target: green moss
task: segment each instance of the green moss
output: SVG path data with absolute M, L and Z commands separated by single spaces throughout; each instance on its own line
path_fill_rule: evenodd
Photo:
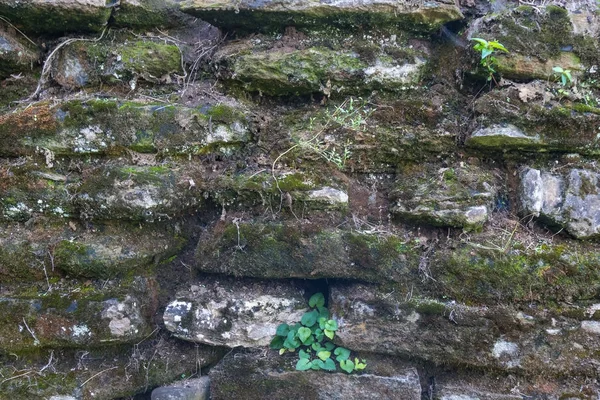
M 181 56 L 177 46 L 147 41 L 138 41 L 124 45 L 118 50 L 121 55 L 124 66 L 135 73 L 142 75 L 149 75 L 155 78 L 159 78 L 166 74 L 180 71 L 181 67 Z
M 224 104 L 220 103 L 211 107 L 206 111 L 206 115 L 211 118 L 213 122 L 221 122 L 227 124 L 231 124 L 235 122 L 244 121 L 245 117 L 241 112 L 235 109 Z

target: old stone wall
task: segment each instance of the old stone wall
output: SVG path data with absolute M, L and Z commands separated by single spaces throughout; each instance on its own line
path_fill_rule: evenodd
M 0 399 L 146 399 L 163 397 L 229 399 L 435 399 L 439 400 L 596 399 L 600 396 L 600 165 L 600 19 L 595 1 L 361 0 L 310 1 L 0 0 Z M 278 324 L 299 322 L 312 294 L 321 292 L 339 329 L 334 341 L 368 362 L 364 372 L 295 371 L 296 355 L 268 349 Z M 485 58 L 492 63 L 483 66 L 473 38 L 502 44 Z

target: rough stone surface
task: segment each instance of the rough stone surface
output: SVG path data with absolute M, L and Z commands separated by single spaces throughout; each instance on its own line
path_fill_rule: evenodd
M 163 316 L 166 328 L 179 338 L 200 343 L 231 347 L 261 347 L 268 346 L 278 325 L 282 323 L 294 323 L 299 321 L 306 308 L 303 290 L 289 283 L 238 281 L 234 287 L 229 286 L 230 281 L 211 278 L 206 278 L 197 282 L 188 290 L 178 292 L 176 299 L 168 304 Z
M 529 136 L 513 125 L 507 124 L 505 125 L 495 125 L 479 129 L 472 134 L 468 139 L 466 143 L 468 146 L 472 147 L 497 151 L 505 151 L 519 149 L 537 149 L 542 148 L 543 144 L 537 136 Z
M 478 167 L 462 163 L 454 167 L 446 168 L 441 168 L 435 173 L 432 166 L 407 171 L 407 173 L 398 177 L 398 187 L 395 192 L 396 204 L 392 209 L 393 213 L 402 218 L 426 222 L 438 226 L 450 226 L 471 229 L 480 228 L 486 221 L 495 198 L 496 190 L 494 186 L 494 179 L 491 175 L 487 175 Z
M 266 356 L 259 357 L 260 352 L 254 352 L 238 352 L 232 357 L 226 357 L 210 372 L 211 382 L 211 398 L 215 400 L 238 398 L 244 398 L 249 400 L 269 398 L 293 398 L 330 400 L 342 398 L 379 399 L 396 399 L 417 400 L 421 399 L 421 388 L 417 371 L 413 368 L 400 370 L 390 367 L 384 376 L 367 373 L 350 375 L 337 373 L 302 372 L 293 370 L 293 358 L 276 356 L 272 351 Z M 253 387 L 250 392 L 247 387 Z
M 6 24 L 0 21 L 0 79 L 8 78 L 13 73 L 16 77 L 21 72 L 27 72 L 31 71 L 40 58 L 37 48 L 31 43 L 19 36 L 15 32 L 10 30 Z
M 315 1 L 298 2 L 293 0 L 277 1 L 270 0 L 258 2 L 245 0 L 240 1 L 187 0 L 180 3 L 183 11 L 199 17 L 217 26 L 229 29 L 244 29 L 260 27 L 262 31 L 284 27 L 288 24 L 289 17 L 294 18 L 296 25 L 318 27 L 320 23 L 328 22 L 343 28 L 349 28 L 354 24 L 379 27 L 387 25 L 403 25 L 405 29 L 419 31 L 433 31 L 446 22 L 460 19 L 463 17 L 456 4 L 437 1 L 418 3 L 408 1 L 370 0 L 358 3 L 351 1 L 341 1 L 326 3 Z
M 151 400 L 208 400 L 210 393 L 210 378 L 207 376 L 202 376 L 204 377 L 186 380 L 169 386 L 160 387 L 153 390 L 151 396 Z
M 600 232 L 600 194 L 598 190 L 598 180 L 600 175 L 594 171 L 583 169 L 574 169 L 561 173 L 557 173 L 529 168 L 525 168 L 521 174 L 521 200 L 524 211 L 533 214 L 546 220 L 550 223 L 564 228 L 572 235 L 578 238 L 583 239 L 597 236 Z
M 43 0 L 31 0 L 26 2 L 11 0 L 1 0 L 0 5 L 0 14 L 9 20 L 19 28 L 25 32 L 53 34 L 61 34 L 67 32 L 99 32 L 107 25 L 111 11 L 104 0 L 58 0 L 50 2 Z

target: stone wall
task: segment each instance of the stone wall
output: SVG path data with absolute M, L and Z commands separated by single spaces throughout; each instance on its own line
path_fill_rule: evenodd
M 561 399 L 598 399 L 600 351 L 600 187 L 600 24 L 595 1 L 485 1 L 463 0 L 283 1 L 0 0 L 0 399 L 140 399 L 172 395 L 234 399 Z M 360 373 L 295 371 L 295 354 L 279 355 L 268 346 L 279 324 L 299 322 L 311 295 L 321 291 L 339 328 L 335 341 L 368 361 Z M 494 75 L 488 75 L 470 38 L 497 40 L 509 50 L 495 54 Z M 564 83 L 554 67 L 571 72 Z

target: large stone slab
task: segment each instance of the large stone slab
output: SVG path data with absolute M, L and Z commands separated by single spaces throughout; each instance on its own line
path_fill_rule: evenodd
M 236 223 L 219 223 L 201 237 L 196 252 L 197 268 L 203 272 L 260 278 L 303 278 L 307 279 L 330 278 L 348 279 L 374 282 L 403 281 L 408 273 L 410 266 L 418 264 L 420 253 L 400 238 L 393 236 L 383 237 L 373 234 L 354 232 L 349 230 L 329 228 L 321 228 L 296 222 L 276 223 L 243 222 Z
M 215 363 L 225 354 L 226 350 L 213 347 L 194 344 L 174 339 L 170 339 L 160 333 L 148 336 L 136 344 L 107 345 L 77 349 L 44 349 L 36 348 L 29 352 L 20 353 L 18 358 L 0 353 L 0 372 L 6 381 L 2 384 L 2 394 L 4 398 L 15 400 L 90 400 L 95 399 L 106 400 L 133 397 L 137 394 L 147 392 L 154 387 L 171 383 L 199 373 L 200 369 Z
M 286 282 L 276 282 L 221 279 L 206 277 L 194 283 L 189 289 L 178 292 L 174 300 L 167 305 L 163 317 L 166 328 L 179 338 L 199 343 L 231 347 L 267 347 L 280 323 L 296 323 L 307 309 L 303 290 L 293 284 Z
M 581 239 L 597 237 L 600 233 L 600 191 L 598 187 L 600 176 L 596 171 L 585 169 L 573 169 L 562 172 L 555 172 L 535 169 L 527 167 L 521 171 L 521 204 L 525 213 L 532 214 L 546 221 L 551 225 L 559 226 L 575 237 Z
M 352 1 L 323 2 L 319 1 L 297 1 L 293 0 L 275 1 L 270 0 L 257 2 L 249 0 L 237 1 L 187 0 L 180 3 L 183 11 L 199 17 L 216 26 L 250 32 L 273 30 L 291 25 L 302 27 L 311 27 L 318 28 L 324 24 L 331 25 L 344 29 L 354 29 L 358 26 L 381 28 L 386 27 L 391 30 L 403 29 L 413 31 L 433 32 L 443 24 L 463 17 L 455 3 L 443 1 L 413 2 L 409 1 L 373 0 L 362 1 L 359 3 Z
M 52 157 L 59 155 L 79 156 L 124 153 L 126 149 L 143 153 L 190 154 L 204 154 L 216 150 L 222 145 L 230 150 L 249 140 L 249 127 L 243 112 L 224 104 L 210 104 L 197 108 L 140 101 L 128 101 L 117 99 L 89 99 L 88 101 L 72 100 L 57 104 L 41 103 L 0 117 L 0 155 L 9 156 L 29 155 L 40 152 Z
M 123 282 L 121 287 L 110 286 L 106 289 L 90 287 L 74 292 L 66 292 L 66 285 L 56 284 L 54 289 L 50 286 L 46 292 L 38 295 L 0 298 L 1 320 L 0 348 L 4 351 L 19 351 L 41 347 L 79 347 L 115 343 L 127 343 L 140 340 L 149 334 L 153 328 L 148 317 L 156 311 L 157 285 L 155 281 L 137 277 L 131 285 Z M 15 292 L 21 293 L 27 290 L 23 288 Z M 154 308 L 148 308 L 147 304 L 154 304 Z
M 398 176 L 393 195 L 396 204 L 392 207 L 392 212 L 401 218 L 438 226 L 449 226 L 469 229 L 480 229 L 487 220 L 496 196 L 496 181 L 491 172 L 477 166 L 462 162 L 458 164 L 442 167 L 438 164 L 414 165 L 407 167 L 404 172 Z
M 39 34 L 44 33 L 54 35 L 60 35 L 66 32 L 99 32 L 106 26 L 111 13 L 111 9 L 104 0 L 55 0 L 50 2 L 43 0 L 18 1 L 14 0 L 1 0 L 0 5 L 0 15 L 2 15 L 23 31 Z
M 185 242 L 184 237 L 173 228 L 164 224 L 152 224 L 141 227 L 137 224 L 105 224 L 95 223 L 91 229 L 86 230 L 84 225 L 72 221 L 55 224 L 35 224 L 27 228 L 21 224 L 0 224 L 0 280 L 6 283 L 44 281 L 46 273 L 52 280 L 61 275 L 76 277 L 105 279 L 125 276 L 138 272 L 148 272 L 154 270 L 159 263 L 176 254 Z
M 473 307 L 450 301 L 442 302 L 428 299 L 408 298 L 389 287 L 379 289 L 375 287 L 356 284 L 336 284 L 331 287 L 329 306 L 340 327 L 336 334 L 339 344 L 357 351 L 392 354 L 423 359 L 439 364 L 461 365 L 510 371 L 518 371 L 532 375 L 549 373 L 558 376 L 583 375 L 595 369 L 595 361 L 589 355 L 594 353 L 598 347 L 597 337 L 600 323 L 594 319 L 595 306 L 585 307 L 581 306 L 563 310 L 535 309 L 520 310 L 507 306 L 485 307 Z
M 226 400 L 236 398 L 242 398 L 250 400 L 270 398 L 274 399 L 293 398 L 332 400 L 341 398 L 358 399 L 386 399 L 421 400 L 421 387 L 418 374 L 415 368 L 398 369 L 389 364 L 386 373 L 381 375 L 370 373 L 357 374 L 331 373 L 320 371 L 294 371 L 295 357 L 280 357 L 274 352 L 269 352 L 266 357 L 261 351 L 239 351 L 226 357 L 210 371 L 211 385 L 211 398 L 215 400 Z

